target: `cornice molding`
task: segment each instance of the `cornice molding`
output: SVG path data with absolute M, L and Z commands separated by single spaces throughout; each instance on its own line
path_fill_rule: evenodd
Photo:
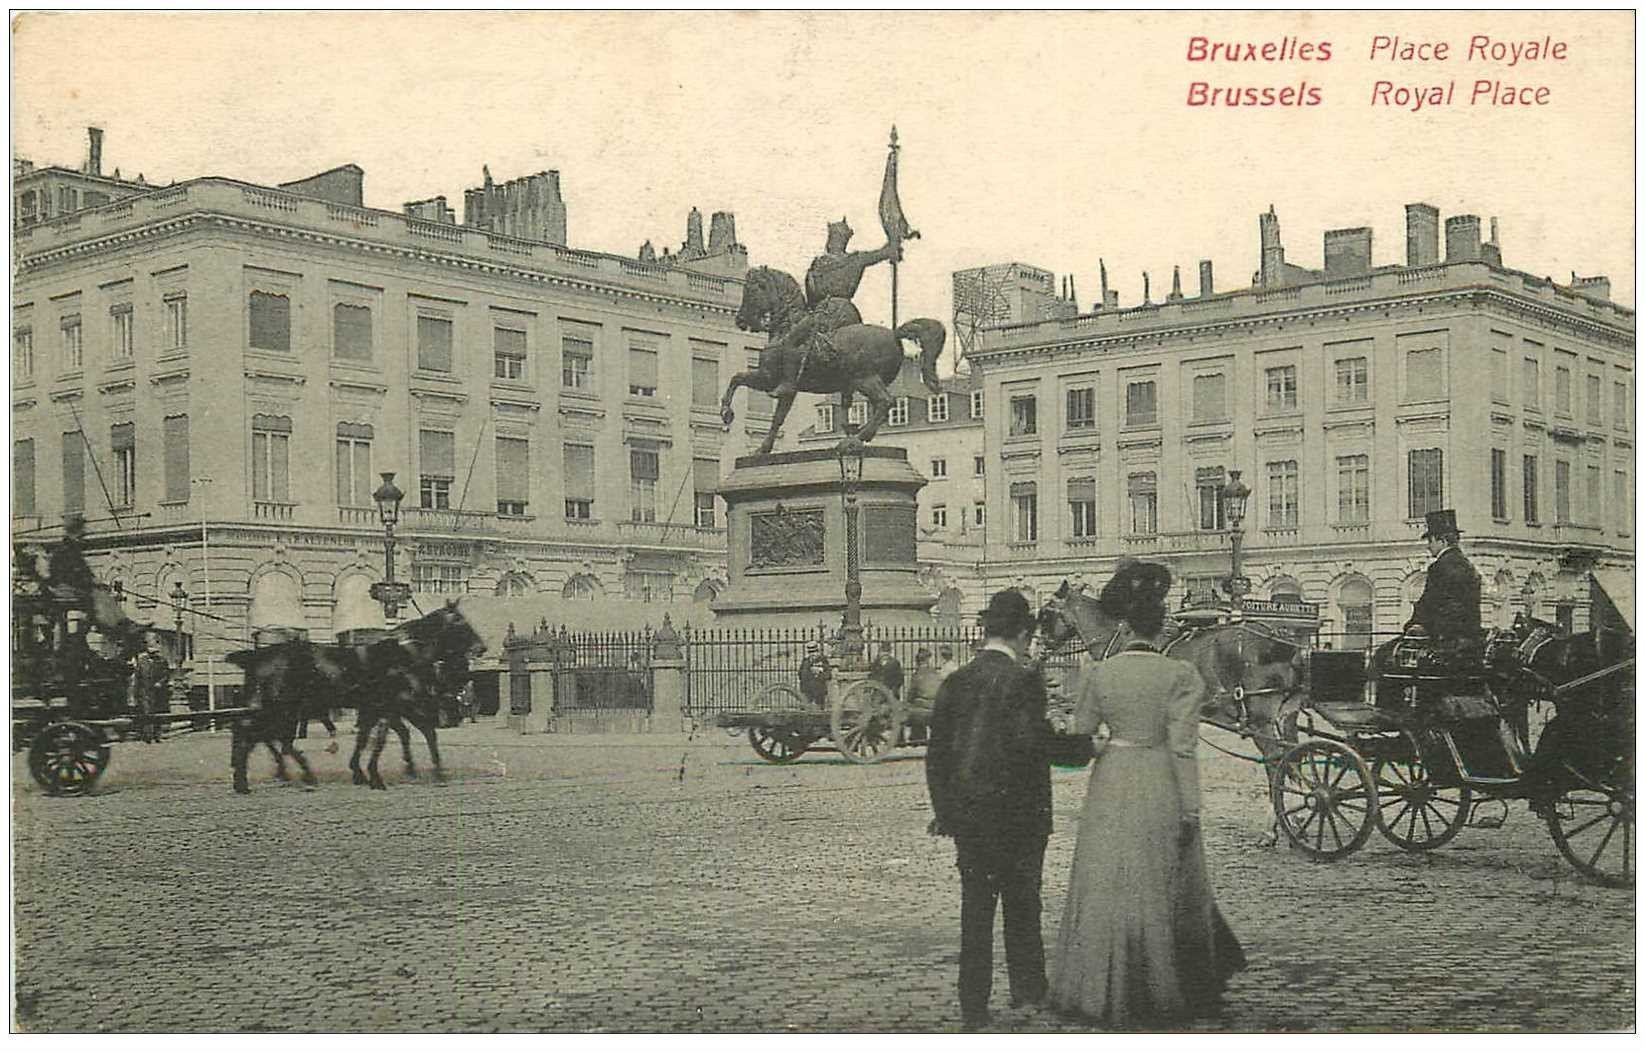
M 336 233 L 287 226 L 221 213 L 201 211 L 18 257 L 18 276 L 45 269 L 50 265 L 102 254 L 136 242 L 167 237 L 198 227 L 209 227 L 284 240 L 345 249 L 353 252 L 420 262 L 541 285 L 732 317 L 733 306 L 579 279 L 569 275 L 538 271 L 454 253 L 375 242 Z
M 1302 322 L 1346 318 L 1356 314 L 1443 305 L 1476 305 L 1536 319 L 1558 329 L 1617 347 L 1632 348 L 1636 338 L 1633 331 L 1580 318 L 1550 306 L 1527 301 L 1503 290 L 1469 286 L 1446 291 L 1275 311 L 1269 313 L 1197 323 L 1191 321 L 1102 336 L 1074 336 L 1007 347 L 972 350 L 965 358 L 983 367 L 1041 361 L 1084 352 L 1113 352 L 1147 344 L 1162 345 L 1168 341 L 1218 336 L 1240 331 L 1258 331 Z

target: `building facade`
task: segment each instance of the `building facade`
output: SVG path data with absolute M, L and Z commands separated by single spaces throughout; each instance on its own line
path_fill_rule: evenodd
M 1260 598 L 1301 598 L 1321 604 L 1326 630 L 1355 648 L 1404 624 L 1429 560 L 1420 539 L 1427 510 L 1456 508 L 1467 552 L 1482 576 L 1486 622 L 1504 623 L 1519 609 L 1583 626 L 1586 615 L 1585 567 L 1634 564 L 1634 312 L 1610 302 L 1608 281 L 1593 277 L 1562 285 L 1503 266 L 1495 232 L 1483 243 L 1477 216 L 1451 216 L 1444 225 L 1443 258 L 1437 209 L 1409 205 L 1405 265 L 1371 267 L 1371 232 L 1363 227 L 1325 233 L 1323 271 L 1286 263 L 1276 213 L 1261 216 L 1262 264 L 1252 288 L 1215 294 L 1208 262 L 1200 265 L 1201 294 L 1083 315 L 987 329 L 968 359 L 983 392 L 987 531 L 982 564 L 992 587 L 1013 583 L 1043 598 L 1066 577 L 1101 583 L 1123 556 L 1169 563 L 1182 588 L 1205 588 L 1228 573 L 1230 534 L 1221 487 L 1237 469 L 1252 491 L 1244 523 L 1245 571 Z
M 698 266 L 651 264 L 451 222 L 430 219 L 355 204 L 359 183 L 345 168 L 300 183 L 306 194 L 207 177 L 158 189 L 136 183 L 112 203 L 53 212 L 15 230 L 13 309 L 13 527 L 49 540 L 66 512 L 88 517 L 97 573 L 123 585 L 134 617 L 170 625 L 172 590 L 185 589 L 207 653 L 221 654 L 269 632 L 303 631 L 316 640 L 383 622 L 369 585 L 383 577 L 383 529 L 371 495 L 389 470 L 404 493 L 397 575 L 430 596 L 469 592 L 576 599 L 619 596 L 640 603 L 710 598 L 726 575 L 723 512 L 713 493 L 735 456 L 750 452 L 770 422 L 770 400 L 753 393 L 732 434 L 721 426 L 717 401 L 731 375 L 755 359 L 761 340 L 733 325 L 746 259 L 739 244 Z M 538 196 L 490 193 L 506 207 L 565 224 Z M 73 171 L 41 168 L 32 179 L 68 183 Z

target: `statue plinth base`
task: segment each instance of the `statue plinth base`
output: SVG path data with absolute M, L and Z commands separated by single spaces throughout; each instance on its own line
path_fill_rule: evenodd
M 840 465 L 833 449 L 819 449 L 738 458 L 734 471 L 720 482 L 719 495 L 727 504 L 728 546 L 728 586 L 711 606 L 721 627 L 838 627 L 845 609 L 847 516 Z M 862 619 L 877 626 L 929 625 L 935 597 L 917 581 L 917 494 L 927 481 L 908 464 L 905 449 L 870 446 L 863 448 L 862 477 L 855 491 Z

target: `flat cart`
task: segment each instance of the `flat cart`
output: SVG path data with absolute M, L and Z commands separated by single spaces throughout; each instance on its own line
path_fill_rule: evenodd
M 908 733 L 915 728 L 923 729 L 929 721 L 929 709 L 910 709 L 879 682 L 848 670 L 837 670 L 828 681 L 827 708 L 815 705 L 789 683 L 771 683 L 760 691 L 751 710 L 723 713 L 716 718 L 716 726 L 733 730 L 745 729 L 750 745 L 761 758 L 776 765 L 793 761 L 826 740 L 843 756 L 856 763 L 874 763 L 890 755 L 899 746 L 920 744 L 923 740 Z

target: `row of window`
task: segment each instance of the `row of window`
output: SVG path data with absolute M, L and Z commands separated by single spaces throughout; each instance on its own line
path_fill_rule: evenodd
M 1604 520 L 1603 467 L 1598 464 L 1578 464 L 1567 458 L 1556 458 L 1554 462 L 1553 521 L 1556 525 L 1580 524 L 1598 527 Z M 1534 527 L 1542 522 L 1540 501 L 1542 495 L 1538 455 L 1526 454 L 1521 457 L 1520 474 L 1523 522 Z M 1509 456 L 1506 450 L 1494 448 L 1490 452 L 1490 497 L 1492 518 L 1502 522 L 1509 522 Z M 1612 471 L 1612 525 L 1621 534 L 1631 530 L 1633 509 L 1627 469 L 1617 468 Z M 1576 482 L 1578 468 L 1581 472 L 1581 485 Z
M 1554 370 L 1552 411 L 1559 416 L 1575 418 L 1575 380 L 1580 366 L 1576 354 L 1556 350 L 1557 359 Z M 1583 374 L 1583 400 L 1586 422 L 1603 427 L 1605 421 L 1605 403 L 1604 392 L 1606 365 L 1603 361 L 1589 358 L 1587 362 L 1587 372 Z M 1520 374 L 1520 394 L 1522 407 L 1532 410 L 1543 409 L 1542 358 L 1540 351 L 1521 357 Z M 1505 405 L 1510 403 L 1509 380 L 1510 356 L 1508 349 L 1496 347 L 1492 348 L 1491 395 L 1493 401 Z M 1629 431 L 1632 417 L 1629 381 L 1625 378 L 1611 380 L 1611 417 L 1613 425 L 1619 431 Z M 1535 344 L 1526 340 L 1528 347 L 1541 348 Z
M 81 373 L 86 368 L 84 327 L 85 320 L 79 311 L 61 315 L 58 320 L 56 376 Z M 109 365 L 132 361 L 135 351 L 137 326 L 135 308 L 129 301 L 110 306 L 107 317 Z M 162 350 L 172 354 L 186 349 L 188 336 L 188 307 L 186 294 L 176 293 L 165 297 L 162 302 L 160 342 Z M 17 383 L 34 380 L 38 366 L 33 326 L 21 326 L 13 331 L 13 377 Z
M 931 423 L 944 423 L 950 420 L 950 393 L 945 392 L 926 398 L 926 420 Z M 908 396 L 898 396 L 892 402 L 885 422 L 887 426 L 903 426 L 909 423 L 910 400 Z M 835 404 L 825 401 L 817 404 L 818 431 L 832 432 L 835 427 Z M 866 421 L 867 403 L 858 397 L 852 401 L 847 412 L 847 424 L 860 427 Z M 984 412 L 984 396 L 981 390 L 969 392 L 970 419 L 981 420 Z
M 252 501 L 266 505 L 291 505 L 291 422 L 290 417 L 256 414 L 251 429 Z M 373 507 L 372 426 L 344 422 L 337 425 L 334 460 L 337 505 L 346 508 Z M 450 510 L 456 473 L 455 435 L 451 432 L 420 430 L 416 508 Z M 495 438 L 497 514 L 522 518 L 531 514 L 530 443 L 525 438 Z M 189 501 L 189 428 L 186 414 L 164 417 L 162 435 L 162 504 Z M 121 422 L 110 427 L 111 477 L 105 481 L 113 508 L 124 511 L 137 504 L 138 455 L 133 424 Z M 568 443 L 563 448 L 566 519 L 589 520 L 595 516 L 594 446 Z M 657 450 L 630 448 L 630 518 L 631 522 L 656 523 L 660 465 Z M 95 463 L 84 435 L 77 430 L 62 435 L 62 507 L 65 512 L 85 510 L 88 459 Z M 34 439 L 18 439 L 13 449 L 13 500 L 16 513 L 33 514 L 37 507 Z M 710 457 L 693 460 L 694 525 L 715 528 L 719 463 Z

